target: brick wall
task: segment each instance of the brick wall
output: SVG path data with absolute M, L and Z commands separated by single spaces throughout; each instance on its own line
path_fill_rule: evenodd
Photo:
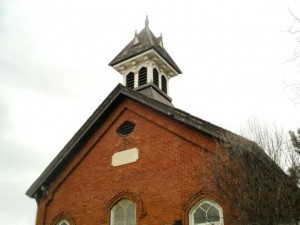
M 219 199 L 214 187 L 209 178 L 210 172 L 207 166 L 217 150 L 215 142 L 212 138 L 173 121 L 172 118 L 164 116 L 129 99 L 125 99 L 77 153 L 76 157 L 66 166 L 51 184 L 47 196 L 42 198 L 38 208 L 37 225 L 52 225 L 62 217 L 66 217 L 71 224 L 84 225 L 94 225 L 109 224 L 109 215 L 111 207 L 120 199 L 127 198 L 133 201 L 137 207 L 137 225 L 168 225 L 181 223 L 188 225 L 188 213 L 192 206 L 201 199 L 206 198 L 214 200 L 222 207 L 226 225 L 230 223 L 225 218 L 232 212 L 227 205 Z M 136 162 L 115 167 L 111 163 L 113 153 L 137 147 L 139 151 L 139 158 Z M 136 124 L 135 129 L 126 137 L 122 137 L 115 131 L 126 119 Z

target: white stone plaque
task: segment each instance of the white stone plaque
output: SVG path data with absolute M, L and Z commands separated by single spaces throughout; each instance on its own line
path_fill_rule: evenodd
M 114 166 L 114 167 L 126 164 L 132 163 L 138 160 L 138 150 L 137 148 L 134 148 L 130 149 L 114 153 L 112 157 L 112 166 Z

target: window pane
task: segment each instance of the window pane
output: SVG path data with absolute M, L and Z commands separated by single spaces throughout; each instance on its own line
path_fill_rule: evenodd
M 212 222 L 220 221 L 220 216 L 219 211 L 216 207 L 212 206 L 211 206 L 208 211 L 207 213 L 208 219 L 211 223 Z
M 58 222 L 57 225 L 70 225 L 66 222 L 68 221 L 62 220 Z
M 206 212 L 208 209 L 211 205 L 207 203 L 205 203 L 201 205 L 201 209 L 202 207 Z
M 111 225 L 135 225 L 136 223 L 136 218 L 135 205 L 130 201 L 126 199 L 124 199 L 120 201 L 112 208 L 111 215 Z
M 116 225 L 118 223 L 121 221 L 124 221 L 125 219 L 125 211 L 123 207 L 119 206 L 117 206 L 114 212 L 114 217 L 113 219 Z
M 199 208 L 195 211 L 194 216 L 194 223 L 196 224 L 203 223 L 207 222 L 206 217 L 206 212 L 204 211 L 200 208 Z
M 132 203 L 128 205 L 126 209 L 126 225 L 135 225 L 135 220 L 136 222 L 135 215 L 135 208 L 134 203 L 133 205 Z

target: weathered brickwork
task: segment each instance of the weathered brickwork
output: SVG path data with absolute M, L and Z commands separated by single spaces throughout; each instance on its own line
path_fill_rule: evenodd
M 38 208 L 36 225 L 53 225 L 61 218 L 67 218 L 70 224 L 85 225 L 108 225 L 110 221 L 110 210 L 114 204 L 123 198 L 129 199 L 137 205 L 137 225 L 157 225 L 188 224 L 188 214 L 192 206 L 201 199 L 208 198 L 218 203 L 223 209 L 225 225 L 230 224 L 226 217 L 231 211 L 225 202 L 221 201 L 213 185 L 208 178 L 210 174 L 207 165 L 218 150 L 214 139 L 175 121 L 170 117 L 165 116 L 127 98 L 114 110 L 77 153 L 72 160 L 53 181 L 48 190 L 48 195 L 42 198 Z M 139 151 L 139 157 L 137 161 L 129 164 L 113 167 L 111 162 L 114 153 L 136 147 Z M 135 123 L 135 128 L 126 138 L 117 134 L 116 130 L 126 120 Z

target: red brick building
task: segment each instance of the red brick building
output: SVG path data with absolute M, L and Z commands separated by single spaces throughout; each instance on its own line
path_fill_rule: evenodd
M 136 33 L 134 38 L 112 61 L 110 65 L 124 76 L 124 86 L 119 84 L 108 96 L 33 184 L 26 193 L 30 197 L 35 198 L 38 204 L 36 225 L 173 225 L 236 224 L 230 222 L 228 218 L 234 214 L 234 210 L 220 195 L 209 177 L 210 173 L 208 166 L 220 149 L 215 139 L 222 139 L 223 129 L 193 116 L 174 107 L 168 93 L 168 80 L 182 72 L 163 47 L 162 37 L 155 37 L 149 28 L 149 23 L 147 18 L 145 27 L 140 33 Z

